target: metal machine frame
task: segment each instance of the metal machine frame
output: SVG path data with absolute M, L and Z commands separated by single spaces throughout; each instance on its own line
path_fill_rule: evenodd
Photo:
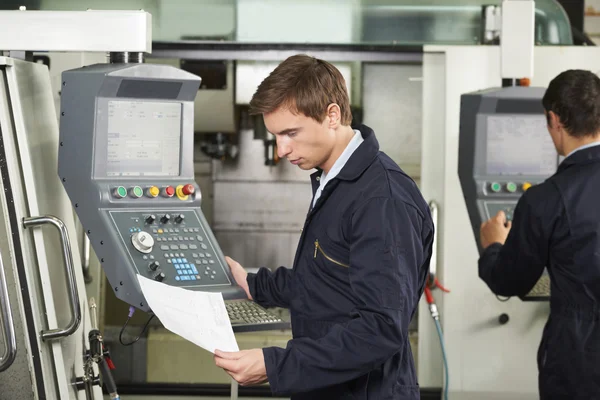
M 0 380 L 3 394 L 19 400 L 44 399 L 81 399 L 85 398 L 103 399 L 101 387 L 91 385 L 99 382 L 88 374 L 97 375 L 97 368 L 87 369 L 85 361 L 91 323 L 85 291 L 85 287 L 77 243 L 74 238 L 75 224 L 72 207 L 54 169 L 47 167 L 56 164 L 59 141 L 57 115 L 47 66 L 9 57 L 0 57 L 0 170 L 1 179 L 0 221 L 7 235 L 0 240 L 0 251 L 3 271 L 0 284 L 3 330 L 8 349 L 2 353 Z M 142 11 L 118 12 L 90 11 L 86 12 L 22 11 L 0 11 L 0 49 L 26 58 L 29 51 L 80 51 L 151 52 L 151 15 Z M 53 225 L 59 234 L 38 227 L 48 224 Z

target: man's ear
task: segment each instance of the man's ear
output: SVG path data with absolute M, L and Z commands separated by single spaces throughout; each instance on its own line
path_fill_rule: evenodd
M 550 128 L 555 129 L 563 129 L 563 125 L 561 121 L 560 122 L 560 117 L 554 112 L 549 110 L 548 115 L 548 122 L 550 126 Z
M 328 127 L 331 129 L 335 129 L 340 126 L 341 122 L 341 112 L 340 108 L 337 104 L 333 103 L 328 106 L 327 111 L 328 122 Z

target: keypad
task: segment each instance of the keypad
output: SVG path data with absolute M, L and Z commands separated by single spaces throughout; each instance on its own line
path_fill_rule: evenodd
M 545 274 L 540 277 L 540 278 L 534 287 L 525 297 L 550 297 L 550 279 L 549 275 Z
M 256 303 L 251 301 L 242 300 L 238 301 L 227 301 L 225 304 L 230 320 L 232 324 L 257 324 L 264 323 L 283 322 L 280 318 L 268 312 Z
M 174 286 L 203 286 L 228 285 L 232 283 L 223 268 L 228 268 L 226 262 L 215 254 L 216 248 L 207 235 L 208 227 L 204 228 L 196 214 L 193 210 L 174 211 L 160 211 L 154 210 L 150 212 L 137 212 L 131 211 L 110 212 L 135 263 L 137 272 L 147 277 L 153 277 L 157 271 L 165 274 L 163 281 Z M 132 235 L 142 231 L 150 234 L 154 240 L 152 251 L 148 254 L 142 254 L 134 248 L 131 242 Z M 182 214 L 186 217 L 178 221 L 173 218 L 166 220 L 161 217 L 167 214 Z M 158 261 L 160 265 L 157 270 L 152 270 L 148 267 L 153 260 Z M 157 217 L 149 222 L 147 216 L 151 214 Z

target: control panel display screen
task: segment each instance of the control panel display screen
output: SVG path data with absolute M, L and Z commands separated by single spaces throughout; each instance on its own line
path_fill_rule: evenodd
M 108 119 L 106 176 L 178 176 L 180 172 L 180 152 L 182 107 L 181 103 L 171 102 L 125 101 L 110 100 L 108 104 Z
M 513 114 L 487 116 L 486 173 L 490 175 L 537 175 L 548 176 L 554 174 L 557 168 L 558 156 L 556 150 L 546 127 L 546 119 L 544 115 Z

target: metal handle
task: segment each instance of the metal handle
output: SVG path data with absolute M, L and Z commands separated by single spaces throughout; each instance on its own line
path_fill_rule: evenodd
M 83 248 L 82 263 L 82 267 L 84 278 L 85 283 L 92 283 L 92 278 L 90 272 L 90 262 L 91 244 L 89 238 L 86 234 L 84 229 L 83 236 Z
M 5 355 L 0 358 L 0 372 L 7 370 L 12 364 L 16 358 L 17 350 L 16 336 L 15 331 L 14 322 L 11 309 L 3 263 L 0 256 L 0 308 L 3 324 L 3 332 L 6 343 L 5 344 L 6 348 Z
M 435 281 L 437 270 L 437 253 L 438 231 L 438 207 L 436 202 L 432 200 L 429 203 L 429 208 L 431 213 L 434 226 L 434 236 L 433 240 L 432 253 L 430 263 L 430 268 L 429 272 L 430 276 L 430 286 L 431 288 L 435 287 Z
M 71 320 L 66 328 L 62 329 L 54 329 L 41 332 L 42 340 L 48 340 L 72 335 L 79 327 L 81 320 L 81 313 L 78 290 L 77 287 L 70 243 L 67 230 L 65 224 L 59 218 L 49 215 L 48 216 L 32 217 L 27 217 L 22 220 L 25 227 L 33 227 L 47 224 L 51 224 L 59 230 L 64 259 L 67 275 L 69 292 L 68 291 L 72 314 Z

